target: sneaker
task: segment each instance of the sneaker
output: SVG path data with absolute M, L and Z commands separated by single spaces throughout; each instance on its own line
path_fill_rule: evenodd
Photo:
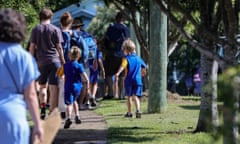
M 66 113 L 65 112 L 61 112 L 60 114 L 62 119 L 65 119 L 66 117 Z
M 90 104 L 86 104 L 86 109 L 91 110 L 92 108 Z
M 41 107 L 40 117 L 43 121 L 44 120 L 46 116 L 46 108 L 44 106 L 42 109 Z
M 141 112 L 136 112 L 136 118 L 141 118 Z
M 96 107 L 97 105 L 96 100 L 94 99 L 91 100 L 91 105 L 92 107 Z
M 81 121 L 79 116 L 76 116 L 75 119 L 75 123 L 77 124 L 81 124 Z
M 130 118 L 134 117 L 133 116 L 132 113 L 128 113 L 128 111 L 125 115 L 125 117 Z
M 72 123 L 73 122 L 69 119 L 68 119 L 65 121 L 64 128 L 65 129 L 69 128 Z

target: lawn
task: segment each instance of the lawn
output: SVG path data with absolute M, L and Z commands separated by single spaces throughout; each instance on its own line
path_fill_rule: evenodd
M 143 114 L 141 119 L 131 118 L 125 118 L 124 115 L 127 109 L 126 107 L 125 100 L 104 100 L 100 102 L 100 106 L 94 111 L 97 113 L 103 115 L 107 123 L 108 127 L 108 136 L 107 134 L 108 143 L 113 144 L 131 144 L 135 143 L 146 144 L 220 144 L 222 140 L 220 139 L 215 140 L 210 134 L 206 133 L 201 133 L 193 134 L 192 132 L 196 128 L 199 112 L 199 98 L 191 96 L 187 97 L 180 97 L 176 99 L 169 99 L 167 111 L 163 113 L 149 114 L 147 112 L 147 98 L 143 99 L 141 103 L 141 109 Z

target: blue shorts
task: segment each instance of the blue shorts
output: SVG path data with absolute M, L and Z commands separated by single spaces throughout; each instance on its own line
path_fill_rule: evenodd
M 57 85 L 58 83 L 58 76 L 56 74 L 57 69 L 62 65 L 59 63 L 52 63 L 54 64 L 50 64 L 39 67 L 40 75 L 38 79 L 40 85 L 42 84 L 46 84 L 47 82 L 52 85 Z
M 142 95 L 143 87 L 142 85 L 125 85 L 125 95 L 127 96 L 131 96 L 135 95 L 139 97 L 143 96 Z
M 64 97 L 64 101 L 66 105 L 69 105 L 75 103 L 73 102 L 78 100 L 76 99 L 78 99 L 80 95 L 77 95 L 71 92 L 65 92 Z
M 66 88 L 65 86 L 64 91 L 64 101 L 66 105 L 69 105 L 74 103 L 75 100 L 76 102 L 78 98 L 79 98 L 81 90 L 82 90 L 82 84 L 75 84 L 74 87 L 68 87 Z

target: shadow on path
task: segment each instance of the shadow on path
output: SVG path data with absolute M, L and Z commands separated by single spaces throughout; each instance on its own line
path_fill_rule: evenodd
M 106 144 L 107 142 L 107 138 L 106 140 L 107 134 L 107 125 L 104 119 L 101 115 L 97 115 L 94 111 L 88 110 L 84 110 L 86 111 L 80 111 L 80 115 L 82 122 L 81 124 L 75 124 L 73 120 L 73 123 L 69 129 L 63 129 L 64 121 L 63 119 L 61 127 L 57 134 L 53 143 L 54 144 Z

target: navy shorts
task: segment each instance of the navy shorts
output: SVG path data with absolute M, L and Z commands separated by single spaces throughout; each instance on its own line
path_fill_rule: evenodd
M 142 96 L 143 86 L 141 85 L 125 85 L 125 95 L 128 96 L 133 96 L 134 95 L 140 97 Z
M 61 66 L 61 63 L 52 63 L 54 64 L 50 64 L 39 67 L 40 75 L 38 79 L 38 81 L 40 85 L 45 84 L 48 82 L 49 84 L 53 85 L 57 85 L 58 83 L 58 76 L 56 74 L 57 69 Z

